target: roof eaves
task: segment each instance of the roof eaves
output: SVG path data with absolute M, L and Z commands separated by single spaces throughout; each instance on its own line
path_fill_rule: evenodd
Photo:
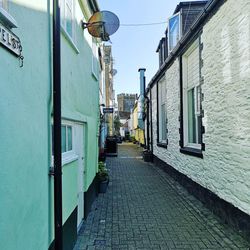
M 199 1 L 192 1 L 180 2 L 176 7 L 173 14 L 175 14 L 180 11 L 180 10 L 183 6 L 187 6 L 191 4 L 192 5 L 197 5 L 204 4 L 212 0 L 201 0 Z
M 221 3 L 222 4 L 228 0 L 210 0 L 205 6 L 202 12 L 201 13 L 194 22 L 187 33 L 183 36 L 174 49 L 167 58 L 163 64 L 158 70 L 149 83 L 146 89 L 147 90 L 146 94 L 147 94 L 149 90 L 154 84 L 157 79 L 161 76 L 163 72 L 171 63 L 177 56 L 180 52 L 184 45 L 187 44 L 192 37 L 195 32 L 195 31 L 199 30 L 200 26 L 205 22 L 206 18 L 208 18 L 211 11 L 215 8 L 217 4 Z

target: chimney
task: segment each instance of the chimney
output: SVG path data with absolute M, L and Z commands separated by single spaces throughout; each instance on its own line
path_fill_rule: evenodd
M 144 109 L 144 104 L 145 88 L 145 73 L 146 69 L 145 68 L 141 68 L 137 71 L 140 72 L 140 94 L 138 102 L 138 124 L 139 128 L 144 129 L 144 123 L 143 119 Z

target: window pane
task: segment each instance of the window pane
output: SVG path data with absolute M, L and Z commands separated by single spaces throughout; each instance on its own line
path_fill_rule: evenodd
M 61 140 L 62 148 L 62 153 L 66 152 L 66 126 L 62 126 L 61 129 L 61 139 L 62 141 Z
M 166 140 L 166 116 L 165 109 L 165 105 L 164 103 L 161 107 L 161 114 L 162 130 L 162 138 L 160 139 L 165 140 Z
M 188 142 L 191 143 L 196 143 L 196 127 L 195 110 L 194 92 L 194 88 L 190 90 L 189 90 L 187 95 L 188 103 Z
M 69 126 L 67 128 L 68 144 L 68 151 L 71 151 L 72 149 L 72 128 L 73 127 Z
M 169 20 L 169 41 L 170 51 L 175 47 L 178 42 L 180 38 L 179 21 L 179 15 L 177 15 L 173 17 Z
M 64 28 L 65 26 L 65 0 L 60 0 L 60 7 L 61 19 L 61 23 Z
M 4 9 L 8 10 L 8 0 L 0 0 L 0 7 L 4 8 Z
M 197 128 L 198 140 L 198 144 L 201 144 L 202 142 L 201 131 L 202 123 L 202 119 L 201 115 L 198 115 L 197 118 Z
M 72 33 L 73 28 L 72 30 L 73 23 L 72 16 L 72 4 L 66 4 L 66 30 L 68 34 L 72 37 L 73 31 Z

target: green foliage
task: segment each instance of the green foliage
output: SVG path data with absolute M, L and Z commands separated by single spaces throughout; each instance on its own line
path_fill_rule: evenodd
M 100 161 L 98 164 L 98 172 L 97 174 L 99 181 L 104 181 L 109 179 L 108 172 L 108 171 L 104 162 Z
M 135 136 L 130 136 L 130 141 L 135 142 L 136 141 Z
M 115 134 L 118 135 L 120 134 L 120 128 L 122 125 L 118 116 L 115 116 L 114 119 L 114 124 Z

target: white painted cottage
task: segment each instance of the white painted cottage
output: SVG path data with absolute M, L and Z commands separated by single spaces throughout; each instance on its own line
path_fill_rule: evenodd
M 159 54 L 159 69 L 148 85 L 146 92 L 150 101 L 149 132 L 146 136 L 150 138 L 150 149 L 153 153 L 155 162 L 182 184 L 211 209 L 228 223 L 243 231 L 249 236 L 250 228 L 250 0 L 211 0 L 209 1 L 181 2 L 177 7 L 169 21 L 165 36 L 161 40 L 157 50 Z

